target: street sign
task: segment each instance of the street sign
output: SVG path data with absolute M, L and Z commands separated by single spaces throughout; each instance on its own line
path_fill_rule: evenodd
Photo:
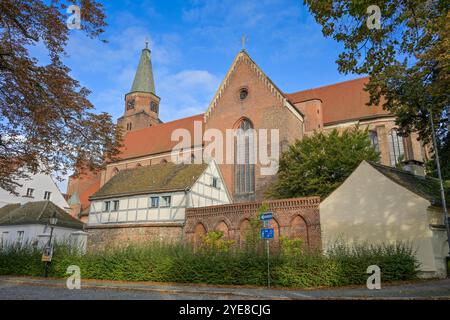
M 268 213 L 264 213 L 260 214 L 260 220 L 264 221 L 268 220 L 272 220 L 273 218 L 273 213 L 271 212 L 266 212 Z
M 44 249 L 44 250 L 41 261 L 44 262 L 51 262 L 52 260 L 53 253 L 53 249 L 51 245 L 47 245 Z
M 273 239 L 274 237 L 274 229 L 272 228 L 265 228 L 261 229 L 261 238 L 264 239 Z

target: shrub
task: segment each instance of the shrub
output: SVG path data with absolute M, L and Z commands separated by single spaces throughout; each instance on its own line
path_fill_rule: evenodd
M 267 285 L 267 258 L 264 252 L 241 250 L 194 250 L 190 245 L 178 243 L 172 244 L 154 242 L 144 245 L 130 245 L 124 248 L 112 248 L 102 251 L 92 251 L 82 255 L 63 244 L 56 244 L 54 252 L 54 256 L 49 272 L 51 277 L 66 277 L 67 266 L 78 265 L 83 278 L 106 280 L 141 281 L 245 285 Z M 294 287 L 306 287 L 339 286 L 353 284 L 364 284 L 368 276 L 366 272 L 368 266 L 375 264 L 381 268 L 383 282 L 415 279 L 417 263 L 412 250 L 405 244 L 371 246 L 364 244 L 351 247 L 338 245 L 325 254 L 306 250 L 298 251 L 299 242 L 283 240 L 287 249 L 272 254 L 270 260 L 271 269 L 270 274 L 272 284 L 277 286 Z M 43 275 L 44 265 L 41 261 L 42 252 L 31 246 L 22 246 L 0 251 L 0 275 L 16 275 L 39 276 Z M 221 239 L 213 235 L 213 244 Z
M 221 231 L 210 231 L 203 237 L 202 242 L 202 249 L 212 252 L 219 252 L 223 251 L 227 252 L 231 250 L 235 243 L 235 241 L 233 240 L 228 240 L 222 239 L 224 235 L 225 234 Z
M 280 245 L 281 253 L 286 256 L 297 256 L 301 254 L 303 249 L 303 240 L 298 238 L 291 239 L 287 237 L 281 235 L 280 240 Z

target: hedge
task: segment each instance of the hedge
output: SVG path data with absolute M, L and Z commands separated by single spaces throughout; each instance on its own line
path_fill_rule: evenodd
M 57 245 L 49 272 L 50 277 L 66 277 L 67 266 L 74 265 L 80 266 L 82 278 L 89 279 L 133 281 L 144 281 L 241 285 L 267 285 L 267 258 L 264 252 L 241 250 L 224 251 L 216 250 L 195 250 L 188 245 L 176 244 L 152 243 L 145 245 L 131 245 L 125 248 L 114 248 L 103 251 L 88 252 L 82 256 L 65 245 Z M 318 252 L 305 252 L 285 254 L 281 251 L 273 254 L 270 259 L 271 269 L 270 273 L 272 285 L 276 286 L 300 288 L 365 284 L 369 275 L 365 273 L 369 265 L 378 265 L 381 269 L 382 283 L 399 280 L 416 279 L 418 266 L 413 250 L 404 244 L 374 246 L 364 245 L 349 247 L 337 246 L 326 254 Z M 19 247 L 9 247 L 0 252 L 0 275 L 42 276 L 44 264 L 40 261 L 42 252 L 30 246 Z

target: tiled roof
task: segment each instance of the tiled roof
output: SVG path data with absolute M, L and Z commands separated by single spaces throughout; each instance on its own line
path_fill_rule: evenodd
M 16 209 L 22 205 L 19 203 L 15 203 L 13 204 L 8 204 L 0 208 L 0 219 L 7 215 L 10 212 L 15 209 Z
M 57 206 L 52 201 L 40 201 L 38 202 L 29 202 L 23 205 L 10 206 L 8 212 L 0 217 L 0 225 L 13 225 L 36 224 L 41 224 L 45 225 L 49 223 L 49 220 L 56 211 L 56 216 L 58 220 L 57 226 L 81 230 L 84 228 L 84 224 L 71 216 L 65 211 Z
M 194 144 L 194 121 L 201 121 L 203 124 L 204 117 L 203 113 L 202 114 L 184 118 L 170 122 L 160 124 L 127 133 L 124 138 L 123 145 L 120 156 L 121 159 L 125 159 L 171 151 L 173 147 L 180 143 L 177 141 L 171 141 L 172 132 L 177 129 L 186 129 L 190 132 L 192 139 L 192 144 Z M 204 128 L 202 124 L 202 131 Z
M 150 166 L 146 166 L 132 169 L 124 170 L 120 172 L 106 183 L 103 187 L 90 198 L 91 200 L 121 196 L 150 193 L 156 193 L 187 190 L 193 185 L 206 168 L 208 164 L 181 164 L 165 163 Z
M 425 199 L 429 200 L 432 204 L 437 205 L 441 205 L 440 186 L 439 182 L 437 179 L 427 176 L 418 176 L 406 171 L 372 162 L 369 162 L 370 165 L 385 176 L 394 182 L 400 185 Z M 447 182 L 446 189 L 446 201 L 448 202 L 450 199 L 449 197 L 450 183 Z
M 322 101 L 323 121 L 325 125 L 330 124 L 353 120 L 357 120 L 377 116 L 385 116 L 390 115 L 388 111 L 383 110 L 382 105 L 376 106 L 367 106 L 370 97 L 369 93 L 364 90 L 365 85 L 370 79 L 367 77 L 352 80 L 321 87 L 293 93 L 286 95 L 291 102 L 295 104 L 306 101 L 316 99 Z
M 99 190 L 101 182 L 101 178 L 99 174 L 96 179 L 92 182 L 90 186 L 80 194 L 81 210 L 82 211 L 89 209 L 90 206 L 89 197 Z

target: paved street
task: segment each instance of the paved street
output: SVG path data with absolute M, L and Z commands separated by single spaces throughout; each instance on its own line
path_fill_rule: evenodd
M 210 300 L 245 299 L 360 299 L 380 298 L 389 299 L 399 298 L 404 299 L 450 299 L 450 279 L 429 281 L 422 281 L 414 283 L 390 285 L 385 286 L 380 290 L 369 290 L 363 287 L 332 289 L 304 290 L 273 289 L 249 287 L 225 287 L 194 285 L 185 285 L 145 283 L 114 282 L 106 281 L 82 281 L 82 288 L 78 290 L 70 290 L 65 287 L 65 280 L 59 279 L 51 279 L 45 280 L 37 278 L 7 277 L 0 277 L 0 299 L 51 299 L 62 300 L 87 299 L 91 300 L 108 299 L 165 300 L 184 299 L 189 300 L 212 299 Z

